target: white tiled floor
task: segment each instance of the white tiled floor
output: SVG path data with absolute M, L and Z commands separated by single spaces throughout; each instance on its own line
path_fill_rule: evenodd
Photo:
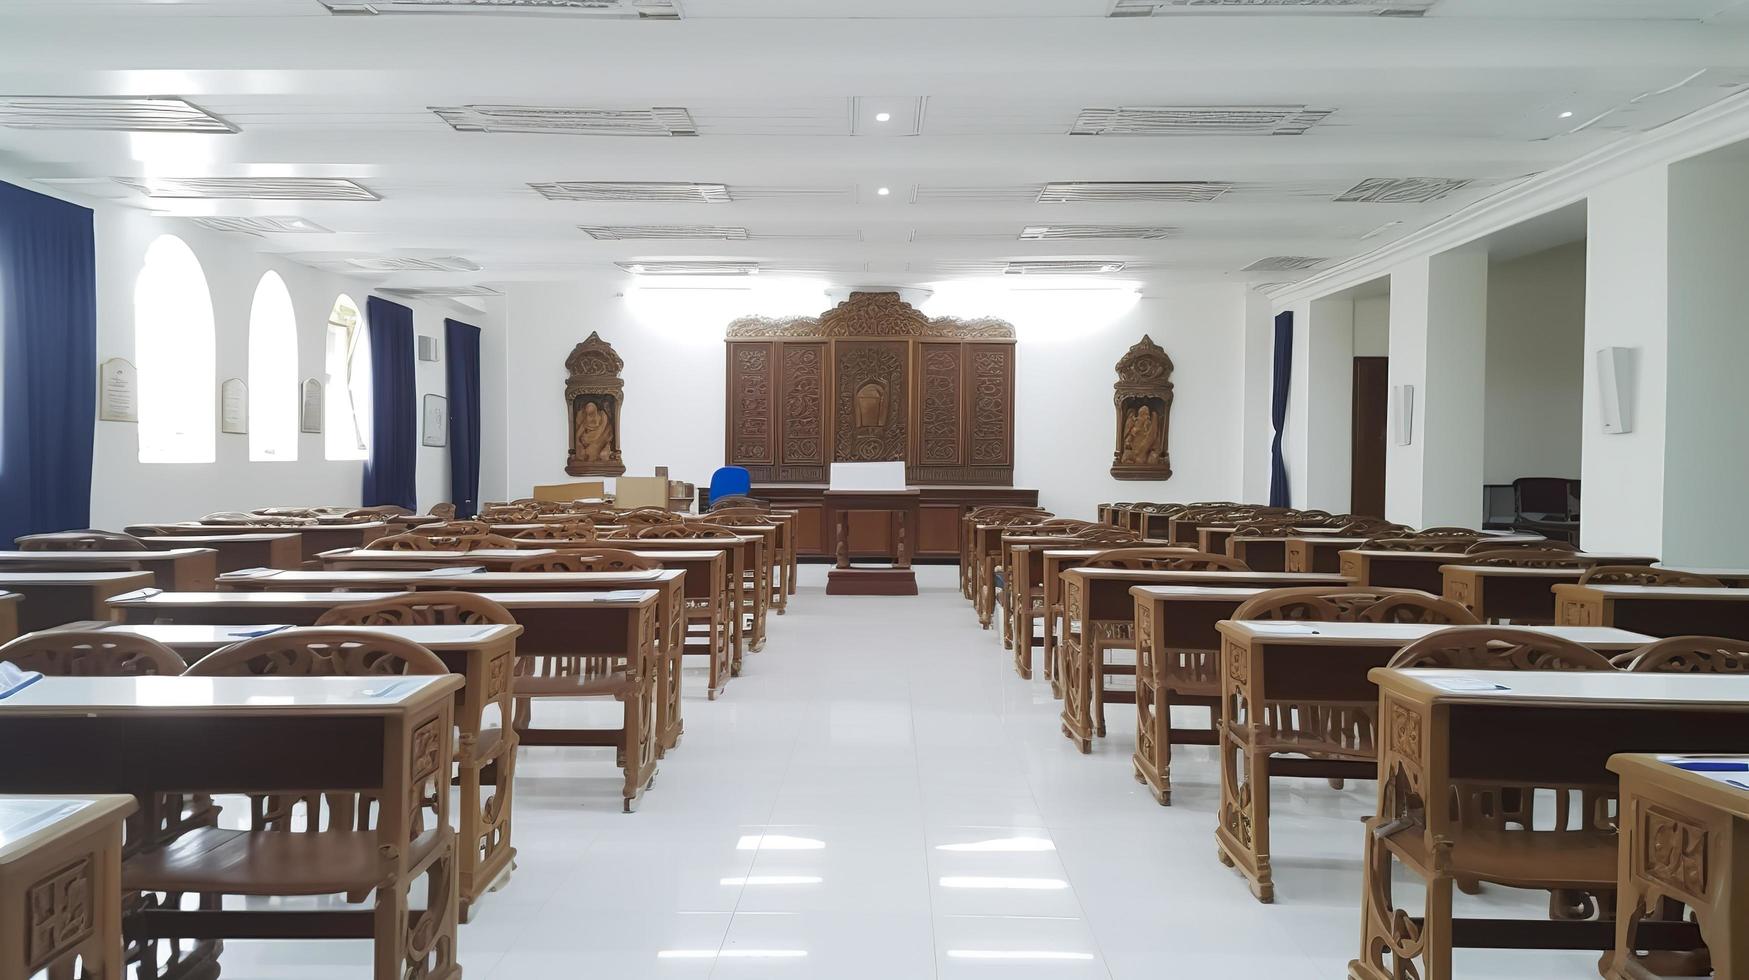
M 804 567 L 801 592 L 721 700 L 686 699 L 684 739 L 665 761 L 639 813 L 619 813 L 618 774 L 605 750 L 526 749 L 519 764 L 514 832 L 519 868 L 460 933 L 466 975 L 493 980 L 538 978 L 941 978 L 1220 978 L 1224 980 L 1340 980 L 1358 945 L 1361 819 L 1372 808 L 1374 783 L 1333 791 L 1321 781 L 1277 781 L 1273 823 L 1277 904 L 1258 905 L 1235 873 L 1216 862 L 1212 831 L 1219 786 L 1212 748 L 1180 748 L 1174 765 L 1174 807 L 1162 808 L 1132 779 L 1133 712 L 1122 705 L 1109 710 L 1111 736 L 1084 757 L 1059 735 L 1058 708 L 1043 680 L 1018 680 L 996 632 L 982 632 L 945 566 L 919 569 L 924 594 L 914 598 L 826 597 L 821 566 Z M 366 943 L 233 943 L 225 955 L 225 977 L 264 980 L 366 977 Z M 1457 975 L 1496 978 L 1596 977 L 1594 954 L 1475 951 L 1459 953 Z M 1547 898 L 1493 888 L 1476 900 L 1498 914 L 1536 916 Z

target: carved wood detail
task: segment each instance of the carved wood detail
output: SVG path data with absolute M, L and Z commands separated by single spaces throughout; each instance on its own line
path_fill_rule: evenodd
M 921 346 L 920 399 L 920 463 L 957 465 L 962 460 L 961 381 L 964 364 L 962 344 L 925 344 Z
M 1641 827 L 1638 837 L 1643 853 L 1639 856 L 1643 873 L 1648 880 L 1671 889 L 1675 895 L 1692 898 L 1705 896 L 1707 892 L 1707 859 L 1708 835 L 1705 827 L 1687 818 L 1656 806 L 1646 806 L 1641 813 Z
M 908 386 L 905 343 L 884 341 L 855 341 L 835 345 L 836 434 L 834 460 L 844 462 L 904 460 L 907 454 L 907 416 Z
M 782 459 L 789 464 L 825 464 L 825 366 L 826 344 L 784 344 L 781 348 L 783 352 L 782 389 L 783 420 Z
M 28 888 L 25 898 L 28 921 L 26 963 L 27 974 L 50 963 L 90 937 L 95 929 L 93 868 L 91 858 L 83 858 L 42 879 Z
M 598 475 L 616 476 L 624 473 L 620 440 L 620 417 L 624 394 L 623 361 L 608 343 L 593 331 L 586 340 L 575 346 L 565 362 L 568 374 L 565 391 L 569 436 L 566 472 L 573 476 Z
M 1117 480 L 1165 480 L 1171 477 L 1169 446 L 1169 423 L 1174 384 L 1170 381 L 1174 366 L 1166 352 L 1146 335 L 1116 363 L 1118 379 L 1114 386 L 1114 402 L 1116 417 L 1116 443 L 1111 474 Z
M 770 463 L 774 461 L 772 420 L 771 345 L 767 344 L 738 345 L 731 351 L 730 394 L 735 407 L 731 457 L 738 463 Z

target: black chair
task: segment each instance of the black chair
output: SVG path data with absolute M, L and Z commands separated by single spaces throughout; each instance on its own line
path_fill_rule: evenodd
M 1523 477 L 1513 481 L 1514 513 L 1512 528 L 1517 531 L 1541 534 L 1546 537 L 1577 545 L 1579 530 L 1579 481 L 1565 478 L 1545 477 Z

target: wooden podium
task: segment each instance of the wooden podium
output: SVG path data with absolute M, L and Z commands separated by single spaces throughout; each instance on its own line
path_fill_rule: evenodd
M 825 525 L 832 536 L 836 565 L 828 574 L 827 595 L 918 595 L 918 589 L 910 561 L 918 530 L 921 494 L 918 489 L 888 490 L 828 490 L 824 492 Z M 853 567 L 850 561 L 848 515 L 857 511 L 888 512 L 894 522 L 894 565 L 890 567 Z

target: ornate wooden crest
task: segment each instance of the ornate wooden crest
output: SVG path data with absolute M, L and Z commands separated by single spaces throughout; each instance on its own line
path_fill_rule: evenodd
M 905 301 L 895 292 L 853 292 L 843 303 L 816 317 L 798 317 L 779 320 L 762 317 L 744 317 L 731 322 L 727 330 L 729 339 L 824 338 L 917 337 L 933 338 L 1010 340 L 1016 337 L 1012 325 L 997 319 L 981 319 L 966 321 L 951 317 L 929 318 Z
M 1126 480 L 1166 480 L 1172 476 L 1168 446 L 1169 422 L 1174 386 L 1170 379 L 1175 366 L 1164 350 L 1145 335 L 1116 364 L 1118 379 L 1114 387 L 1114 405 L 1116 417 L 1116 443 L 1111 474 L 1114 478 Z
M 585 341 L 575 346 L 565 362 L 568 374 L 565 391 L 569 438 L 566 472 L 572 476 L 601 475 L 619 476 L 625 471 L 620 448 L 620 412 L 625 384 L 620 376 L 624 362 L 611 346 L 593 331 Z

